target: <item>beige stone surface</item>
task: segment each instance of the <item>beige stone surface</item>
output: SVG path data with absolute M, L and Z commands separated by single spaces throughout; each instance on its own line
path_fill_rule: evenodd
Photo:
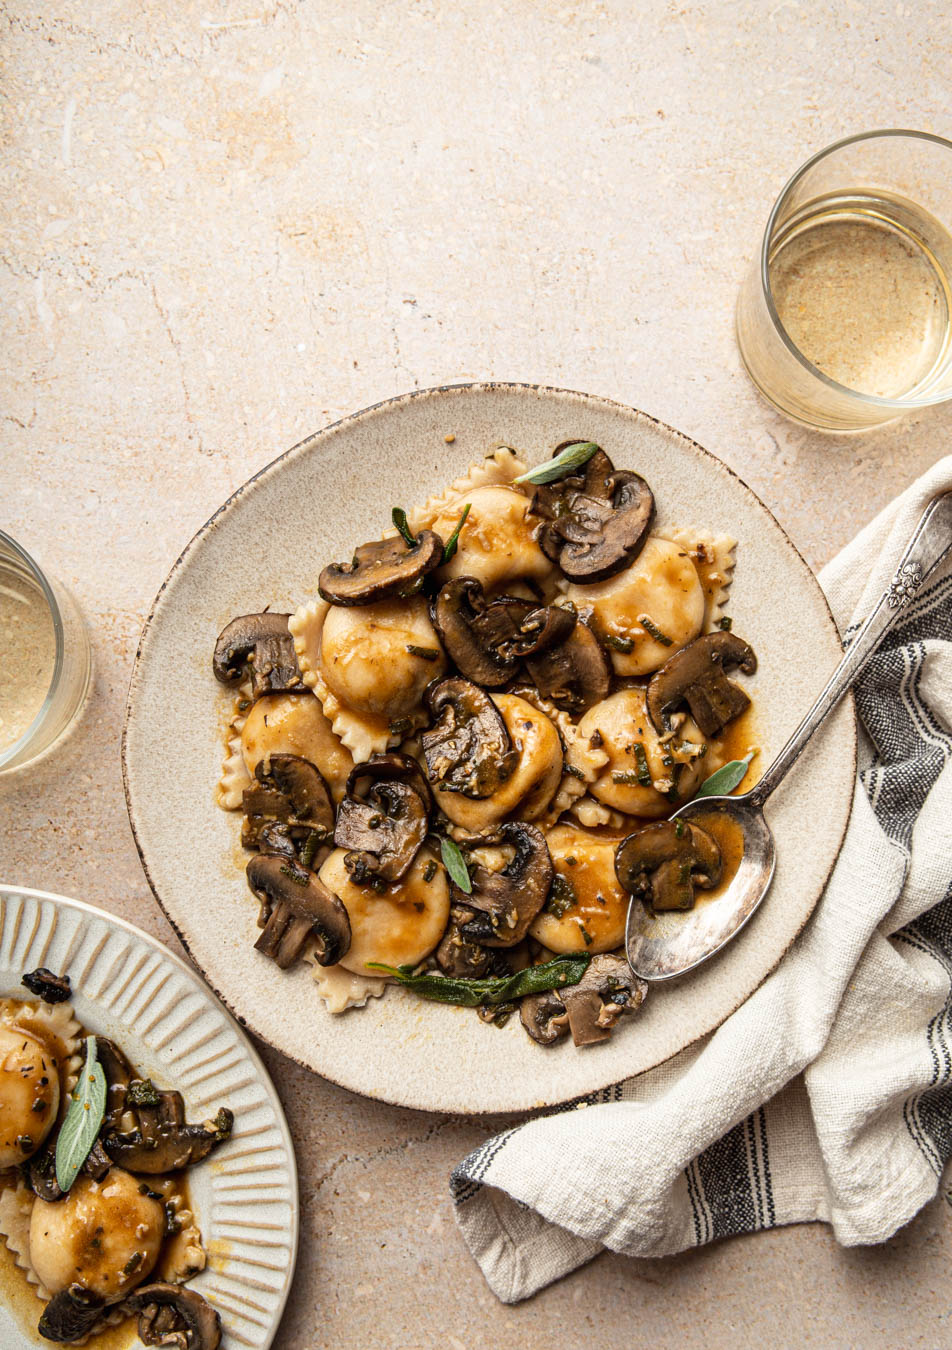
M 3 12 L 2 294 L 4 325 L 0 522 L 73 588 L 90 622 L 96 666 L 93 694 L 77 730 L 47 763 L 0 781 L 0 878 L 78 896 L 122 915 L 177 946 L 145 883 L 126 822 L 117 755 L 125 694 L 139 630 L 154 593 L 185 542 L 231 490 L 283 449 L 342 414 L 409 388 L 487 377 L 545 382 L 615 397 L 674 424 L 722 457 L 756 489 L 817 567 L 950 443 L 952 407 L 849 440 L 828 439 L 788 423 L 757 399 L 740 366 L 732 336 L 732 303 L 773 197 L 809 152 L 842 135 L 887 123 L 949 133 L 951 15 L 945 0 L 910 3 L 580 3 L 295 3 L 291 0 L 105 0 L 38 5 L 14 1 Z M 278 1346 L 309 1347 L 685 1346 L 940 1347 L 952 1345 L 952 1210 L 941 1198 L 882 1249 L 842 1252 L 818 1226 L 767 1233 L 658 1263 L 607 1256 L 519 1308 L 498 1305 L 457 1237 L 446 1190 L 450 1166 L 503 1121 L 428 1117 L 355 1098 L 265 1050 L 300 1150 L 303 1235 L 297 1276 Z

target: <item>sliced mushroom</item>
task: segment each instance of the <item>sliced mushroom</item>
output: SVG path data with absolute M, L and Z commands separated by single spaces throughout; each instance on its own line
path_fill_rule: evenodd
M 160 1091 L 148 1080 L 133 1080 L 128 1094 L 128 1105 L 137 1112 L 138 1128 L 127 1132 L 105 1134 L 102 1138 L 103 1150 L 113 1162 L 132 1172 L 153 1175 L 178 1170 L 199 1163 L 219 1144 L 230 1137 L 233 1124 L 233 1112 L 221 1107 L 213 1121 L 200 1125 L 186 1124 L 183 1098 L 178 1091 Z
M 719 631 L 699 637 L 676 653 L 652 676 L 647 689 L 647 710 L 653 724 L 660 733 L 668 728 L 670 713 L 685 701 L 695 721 L 706 736 L 714 736 L 749 705 L 750 699 L 740 688 L 726 679 L 725 670 L 736 666 L 747 675 L 756 672 L 757 660 L 751 647 L 731 632 Z
M 609 664 L 596 637 L 584 622 L 578 622 L 566 641 L 527 659 L 526 667 L 540 694 L 554 703 L 558 707 L 575 714 L 581 713 L 608 696 L 611 674 Z
M 641 1005 L 647 992 L 647 983 L 635 976 L 625 959 L 611 954 L 603 954 L 593 958 L 581 980 L 575 985 L 561 989 L 560 995 L 566 1009 L 575 1046 L 583 1046 L 607 1040 L 620 1016 L 634 1014 Z
M 29 991 L 46 1003 L 52 1005 L 69 1000 L 72 995 L 69 975 L 58 976 L 43 966 L 36 970 L 23 975 L 21 982 Z
M 448 654 L 464 677 L 485 688 L 500 688 L 514 676 L 522 659 L 534 653 L 544 651 L 566 640 L 576 622 L 573 611 L 552 606 L 542 606 L 520 598 L 504 596 L 490 602 L 485 597 L 481 583 L 473 577 L 460 577 L 442 586 L 433 607 L 433 620 Z
M 356 549 L 351 563 L 334 563 L 325 567 L 319 577 L 318 588 L 322 597 L 331 604 L 345 607 L 366 605 L 389 598 L 406 597 L 417 594 L 425 576 L 441 564 L 444 546 L 442 539 L 434 531 L 424 530 L 417 537 L 413 546 L 409 546 L 401 535 L 363 544 Z
M 489 948 L 513 947 L 524 938 L 530 925 L 542 908 L 551 886 L 554 870 L 544 837 L 538 828 L 522 821 L 513 821 L 501 825 L 500 833 L 503 843 L 515 846 L 514 858 L 500 872 L 492 872 L 480 865 L 474 869 L 472 894 L 466 895 L 454 891 L 454 899 L 475 911 L 473 918 L 459 927 L 463 940 L 481 944 Z
M 260 847 L 261 833 L 268 824 L 277 821 L 287 824 L 292 838 L 304 841 L 313 830 L 322 839 L 331 835 L 334 828 L 334 807 L 329 789 L 321 774 L 311 762 L 299 756 L 287 754 L 275 754 L 258 762 L 255 769 L 256 782 L 244 791 L 242 801 L 245 818 L 242 829 L 242 845 L 248 849 Z
M 104 1300 L 77 1283 L 71 1285 L 55 1294 L 46 1306 L 39 1321 L 38 1330 L 40 1336 L 51 1342 L 67 1344 L 79 1342 L 88 1336 L 102 1315 L 104 1307 Z
M 718 884 L 723 869 L 720 849 L 715 839 L 700 827 L 681 821 L 657 821 L 643 827 L 622 840 L 616 852 L 615 869 L 619 883 L 629 893 L 640 896 L 655 910 L 689 910 L 695 903 L 695 888 L 710 889 Z
M 634 472 L 615 470 L 605 451 L 599 450 L 588 462 L 584 479 L 573 477 L 536 491 L 531 510 L 545 519 L 537 538 L 542 549 L 572 581 L 582 584 L 605 580 L 621 570 L 635 559 L 646 541 L 654 515 L 654 497 L 646 481 Z
M 289 614 L 265 612 L 236 617 L 223 629 L 216 642 L 213 660 L 213 672 L 221 683 L 232 684 L 240 680 L 247 669 L 252 679 L 252 695 L 255 700 L 265 693 L 306 692 L 288 625 Z
M 217 1350 L 221 1343 L 221 1325 L 219 1315 L 203 1297 L 195 1291 L 184 1286 L 165 1283 L 155 1283 L 136 1290 L 126 1301 L 125 1307 L 139 1312 L 138 1334 L 145 1346 L 171 1346 L 181 1350 Z
M 373 754 L 367 761 L 356 765 L 349 775 L 346 784 L 346 795 L 366 800 L 367 785 L 381 781 L 404 781 L 418 793 L 428 812 L 433 808 L 433 800 L 429 784 L 418 761 L 411 756 L 395 751 Z
M 462 937 L 461 926 L 473 919 L 475 911 L 463 905 L 451 905 L 449 921 L 442 940 L 435 953 L 436 964 L 447 975 L 466 978 L 482 978 L 488 971 L 492 961 L 492 954 L 486 947 Z
M 113 1041 L 98 1034 L 96 1040 L 98 1061 L 102 1067 L 107 1084 L 106 1109 L 103 1126 L 104 1133 L 118 1129 L 121 1118 L 125 1111 L 128 1087 L 135 1075 L 132 1066 L 119 1046 Z
M 569 1020 L 567 1008 L 559 994 L 554 991 L 548 991 L 539 994 L 526 996 L 521 1000 L 520 1019 L 525 1030 L 532 1039 L 545 1046 L 553 1044 L 569 1033 Z
M 349 917 L 341 901 L 327 889 L 315 874 L 283 857 L 260 854 L 249 861 L 246 871 L 249 886 L 261 903 L 267 920 L 254 948 L 276 961 L 280 968 L 286 969 L 296 961 L 310 938 L 317 938 L 316 959 L 320 965 L 335 965 L 349 948 L 351 936 Z
M 336 847 L 352 850 L 345 859 L 345 866 L 358 885 L 378 881 L 389 884 L 399 881 L 406 875 L 427 835 L 428 821 L 426 807 L 418 792 L 406 782 L 386 781 L 374 783 L 366 802 L 347 795 L 340 804 L 334 835 Z
M 512 776 L 518 762 L 518 753 L 514 748 L 502 717 L 488 695 L 474 684 L 452 676 L 429 689 L 426 702 L 437 724 L 422 734 L 421 739 L 429 779 L 440 791 L 455 792 L 474 799 L 487 799 Z

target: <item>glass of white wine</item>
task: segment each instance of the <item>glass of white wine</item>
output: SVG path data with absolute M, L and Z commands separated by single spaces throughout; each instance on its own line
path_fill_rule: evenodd
M 812 427 L 843 432 L 863 430 L 952 397 L 952 142 L 925 132 L 885 129 L 843 139 L 818 153 L 794 174 L 778 198 L 768 220 L 760 252 L 741 290 L 736 313 L 737 339 L 746 368 L 761 392 L 784 413 Z
M 91 668 L 90 646 L 87 630 L 75 601 L 62 585 L 48 576 L 18 543 L 0 530 L 0 773 L 24 766 L 48 749 L 69 728 L 81 709 L 89 684 Z

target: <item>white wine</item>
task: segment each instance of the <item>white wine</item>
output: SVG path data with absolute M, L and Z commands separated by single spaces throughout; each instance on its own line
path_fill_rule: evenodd
M 853 192 L 813 198 L 786 220 L 773 240 L 768 260 L 771 293 L 780 322 L 799 351 L 827 377 L 856 392 L 891 399 L 923 394 L 947 380 L 952 356 L 952 237 L 934 217 L 907 199 L 875 191 Z
M 42 590 L 19 559 L 0 548 L 0 751 L 6 750 L 26 732 L 42 708 L 51 687 L 56 659 L 56 640 L 53 620 L 48 601 Z

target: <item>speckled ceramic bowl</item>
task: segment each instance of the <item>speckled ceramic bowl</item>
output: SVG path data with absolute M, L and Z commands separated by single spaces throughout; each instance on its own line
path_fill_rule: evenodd
M 186 547 L 158 596 L 140 644 L 131 687 L 123 748 L 127 803 L 140 854 L 157 898 L 207 979 L 243 1022 L 289 1056 L 353 1091 L 424 1110 L 472 1113 L 531 1108 L 567 1100 L 658 1064 L 717 1026 L 755 990 L 785 952 L 812 912 L 837 854 L 848 821 L 855 770 L 855 722 L 849 700 L 834 714 L 767 809 L 779 856 L 772 894 L 747 929 L 717 958 L 683 981 L 653 989 L 642 1012 L 604 1044 L 578 1051 L 570 1042 L 544 1049 L 529 1039 L 515 1018 L 502 1029 L 480 1023 L 472 1011 L 425 1002 L 398 989 L 340 1017 L 326 1013 L 304 965 L 286 974 L 254 950 L 256 909 L 238 861 L 239 816 L 219 810 L 213 798 L 222 755 L 220 715 L 226 697 L 211 675 L 211 656 L 217 633 L 232 616 L 264 608 L 291 609 L 315 593 L 319 570 L 389 524 L 390 505 L 419 503 L 500 441 L 520 448 L 533 463 L 547 458 L 555 444 L 570 439 L 599 441 L 618 467 L 636 469 L 650 481 L 658 502 L 658 529 L 693 524 L 738 538 L 738 561 L 730 604 L 735 630 L 754 645 L 761 663 L 752 683 L 758 741 L 766 764 L 792 731 L 842 654 L 826 600 L 809 568 L 766 508 L 728 468 L 687 438 L 632 409 L 581 394 L 519 385 L 481 384 L 422 391 L 368 409 L 324 430 L 283 455 L 238 490 Z

